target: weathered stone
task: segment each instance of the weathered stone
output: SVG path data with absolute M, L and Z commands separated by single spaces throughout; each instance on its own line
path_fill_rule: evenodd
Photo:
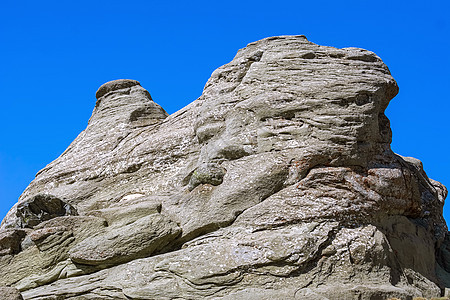
M 0 256 L 0 284 L 18 287 L 27 299 L 379 299 L 441 296 L 450 288 L 449 235 L 441 213 L 448 190 L 441 184 L 428 178 L 419 160 L 394 154 L 390 148 L 391 130 L 384 110 L 399 90 L 387 67 L 375 53 L 362 49 L 322 47 L 310 42 L 303 36 L 281 36 L 257 41 L 240 50 L 232 61 L 213 72 L 200 98 L 170 117 L 135 80 L 119 80 L 106 83 L 97 92 L 97 102 L 87 127 L 60 157 L 41 170 L 2 222 L 1 228 L 23 227 L 22 207 L 35 195 L 51 194 L 73 206 L 81 216 L 60 216 L 38 224 L 29 224 L 13 255 Z
M 68 215 L 77 215 L 77 211 L 73 206 L 58 198 L 54 196 L 45 194 L 39 194 L 35 196 L 22 202 L 18 205 L 16 214 L 19 219 L 18 223 L 20 227 L 25 228 L 32 228 L 40 223 L 51 219 L 57 217 Z
M 161 251 L 179 236 L 181 230 L 176 224 L 160 214 L 153 214 L 142 218 L 130 224 L 120 227 L 109 228 L 105 233 L 101 233 L 80 243 L 70 251 L 70 257 L 72 261 L 79 264 L 94 265 L 102 265 L 106 266 L 115 265 L 135 259 L 150 256 L 156 252 Z
M 116 80 L 108 82 L 104 84 L 97 90 L 96 94 L 96 98 L 99 99 L 105 95 L 106 94 L 110 92 L 122 89 L 130 88 L 141 84 L 138 81 L 134 80 L 123 79 L 121 80 Z
M 12 229 L 8 229 L 6 230 L 0 231 L 0 256 L 7 255 L 11 255 L 19 253 L 21 249 L 21 243 L 24 238 L 26 234 L 25 231 L 21 230 Z
M 106 220 L 109 226 L 118 227 L 125 226 L 134 222 L 144 217 L 152 214 L 156 214 L 161 212 L 161 202 L 157 200 L 153 199 L 149 199 L 141 194 L 133 194 L 123 197 L 128 200 L 126 206 L 116 205 L 111 205 L 110 207 L 102 209 L 90 211 L 88 214 L 94 216 L 102 218 Z M 136 201 L 136 203 L 132 202 Z
M 219 166 L 215 164 L 210 163 L 208 164 L 203 164 L 196 168 L 193 172 L 190 177 L 189 184 L 189 190 L 193 190 L 196 187 L 201 184 L 205 184 L 218 185 L 223 182 L 223 178 L 226 172 L 224 168 Z
M 7 255 L 3 263 L 0 256 L 0 285 L 13 285 L 19 289 L 23 290 L 35 287 L 52 282 L 60 278 L 70 277 L 73 273 L 78 275 L 92 272 L 91 268 L 86 268 L 80 269 L 75 266 L 71 265 L 68 253 L 70 249 L 85 239 L 90 237 L 103 230 L 106 225 L 105 220 L 96 217 L 76 216 L 65 216 L 63 217 L 57 217 L 39 224 L 32 230 L 27 230 L 27 234 L 23 240 L 21 246 L 21 251 L 16 253 L 14 257 L 7 260 Z
M 23 298 L 19 291 L 17 289 L 10 287 L 0 287 L 0 294 L 1 299 L 8 300 L 23 300 Z

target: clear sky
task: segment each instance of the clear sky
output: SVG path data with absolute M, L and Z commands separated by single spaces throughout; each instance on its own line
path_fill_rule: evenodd
M 393 132 L 392 150 L 402 155 L 416 157 L 423 161 L 428 176 L 450 187 L 450 126 L 447 118 L 449 113 L 450 61 L 450 0 L 406 1 L 399 0 L 309 1 L 244 1 L 136 1 L 62 0 L 56 1 L 2 0 L 0 8 L 0 129 L 0 218 L 1 220 L 39 170 L 59 156 L 76 136 L 85 128 L 95 104 L 95 92 L 102 83 L 115 79 L 125 78 L 136 79 L 150 92 L 154 100 L 171 114 L 200 96 L 204 85 L 214 69 L 230 61 L 239 49 L 249 43 L 269 36 L 303 34 L 311 41 L 318 44 L 337 47 L 360 47 L 373 51 L 382 58 L 399 84 L 400 92 L 387 109 Z M 450 222 L 450 203 L 445 208 L 445 218 Z

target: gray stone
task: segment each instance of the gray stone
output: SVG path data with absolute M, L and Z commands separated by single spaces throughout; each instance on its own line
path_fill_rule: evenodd
M 77 215 L 77 211 L 73 206 L 58 198 L 54 196 L 45 194 L 39 194 L 35 196 L 22 202 L 18 205 L 16 214 L 19 220 L 20 227 L 25 228 L 32 228 L 40 223 L 51 219 L 57 217 L 68 215 Z
M 0 287 L 0 294 L 2 299 L 7 300 L 23 300 L 23 298 L 19 291 L 17 289 L 9 287 Z
M 209 184 L 217 186 L 223 182 L 223 178 L 226 172 L 224 168 L 215 164 L 210 163 L 206 164 L 203 164 L 196 168 L 193 172 L 190 177 L 189 184 L 188 186 L 190 191 L 191 191 L 196 187 L 201 184 Z
M 363 299 L 439 297 L 450 287 L 449 234 L 441 212 L 448 192 L 442 184 L 428 178 L 419 159 L 398 156 L 390 150 L 391 130 L 384 110 L 399 90 L 387 67 L 377 55 L 364 49 L 323 47 L 310 42 L 303 36 L 280 36 L 257 41 L 240 50 L 232 61 L 213 72 L 200 97 L 188 106 L 169 116 L 135 80 L 118 80 L 104 84 L 97 92 L 97 102 L 87 127 L 59 158 L 40 171 L 2 222 L 0 229 L 24 227 L 22 237 L 12 240 L 15 246 L 4 247 L 6 255 L 0 256 L 0 284 L 18 287 L 26 299 Z M 35 196 L 44 194 L 63 199 L 77 211 L 79 216 L 62 215 L 43 222 L 25 226 L 22 208 Z
M 103 266 L 115 265 L 135 259 L 150 256 L 154 253 L 163 251 L 167 246 L 179 236 L 181 229 L 174 223 L 159 214 L 153 214 L 139 219 L 131 224 L 119 227 L 108 228 L 105 233 L 100 233 L 93 237 L 86 239 L 75 247 L 70 250 L 70 259 L 77 264 L 96 265 L 105 265 Z
M 27 289 L 52 282 L 60 278 L 72 277 L 75 274 L 79 275 L 87 272 L 91 272 L 92 268 L 86 267 L 79 269 L 70 262 L 68 253 L 72 248 L 85 239 L 94 235 L 102 231 L 106 224 L 105 220 L 97 217 L 79 216 L 65 216 L 63 217 L 57 217 L 39 224 L 32 230 L 26 230 L 26 235 L 21 244 L 21 251 L 11 256 L 0 257 L 0 285 L 13 285 L 20 290 Z
M 96 95 L 95 95 L 98 100 L 106 94 L 110 92 L 122 89 L 130 88 L 141 84 L 138 81 L 134 80 L 123 79 L 121 80 L 116 80 L 108 82 L 104 84 L 97 90 Z
M 21 230 L 11 229 L 6 229 L 8 230 L 4 230 L 0 231 L 0 256 L 7 255 L 11 255 L 19 253 L 21 250 L 21 243 L 24 238 L 26 234 L 25 231 Z

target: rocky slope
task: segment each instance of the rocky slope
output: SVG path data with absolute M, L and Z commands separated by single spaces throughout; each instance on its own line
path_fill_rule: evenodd
M 25 299 L 376 299 L 440 296 L 450 284 L 450 237 L 441 211 L 448 191 L 442 184 L 428 178 L 419 160 L 396 155 L 390 150 L 391 130 L 384 112 L 389 102 L 398 93 L 398 87 L 383 61 L 372 52 L 356 48 L 340 49 L 315 45 L 301 35 L 265 38 L 240 50 L 232 61 L 213 72 L 200 98 L 181 110 L 169 116 L 135 80 L 121 80 L 105 83 L 97 92 L 97 102 L 87 127 L 60 157 L 40 171 L 2 222 L 0 234 L 0 285 L 18 288 Z

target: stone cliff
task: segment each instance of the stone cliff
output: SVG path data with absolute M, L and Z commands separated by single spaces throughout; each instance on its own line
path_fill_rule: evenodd
M 450 238 L 442 213 L 447 190 L 442 184 L 427 177 L 419 160 L 397 155 L 390 150 L 391 134 L 389 122 L 383 111 L 399 90 L 387 67 L 377 55 L 364 49 L 323 47 L 310 42 L 302 35 L 265 38 L 240 50 L 232 61 L 214 71 L 200 98 L 181 110 L 169 116 L 135 80 L 118 80 L 106 83 L 96 92 L 97 102 L 87 127 L 60 157 L 40 171 L 2 222 L 0 231 L 0 286 L 17 288 L 25 299 L 372 299 L 426 297 L 440 296 L 450 284 Z

